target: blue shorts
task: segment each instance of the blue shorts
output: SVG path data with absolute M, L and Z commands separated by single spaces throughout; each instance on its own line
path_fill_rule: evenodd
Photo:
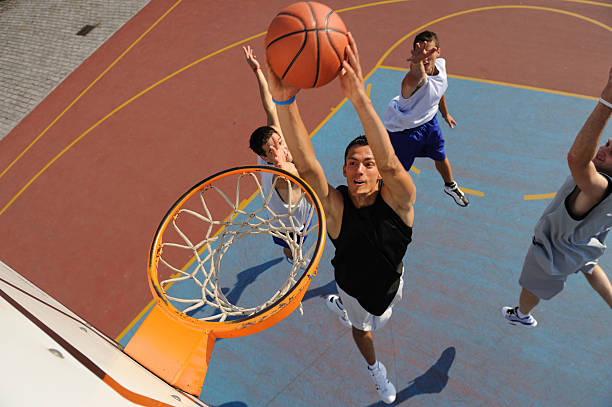
M 428 157 L 436 161 L 443 161 L 446 157 L 444 149 L 444 139 L 435 115 L 430 121 L 417 127 L 396 132 L 392 132 L 388 131 L 390 139 L 396 154 L 407 171 L 411 168 L 416 157 Z

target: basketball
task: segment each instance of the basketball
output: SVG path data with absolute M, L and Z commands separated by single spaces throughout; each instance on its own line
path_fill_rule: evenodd
M 334 10 L 323 4 L 311 1 L 294 3 L 278 13 L 269 26 L 265 40 L 266 56 L 271 69 L 283 82 L 298 88 L 311 88 L 323 86 L 333 80 L 340 71 L 348 42 L 346 26 Z

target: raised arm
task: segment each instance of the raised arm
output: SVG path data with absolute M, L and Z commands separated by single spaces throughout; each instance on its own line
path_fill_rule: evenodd
M 260 96 L 267 118 L 267 125 L 280 130 L 280 126 L 276 108 L 271 96 L 269 89 L 268 84 L 260 64 L 257 60 L 251 47 L 247 45 L 247 46 L 243 48 L 246 60 L 249 65 L 253 70 L 257 79 Z
M 417 89 L 423 85 L 426 79 L 427 75 L 423 61 L 428 57 L 428 56 L 437 51 L 436 47 L 426 50 L 428 41 L 416 43 L 415 48 L 411 51 L 412 55 L 407 60 L 410 64 L 410 70 L 403 79 L 401 85 L 401 93 L 403 98 L 408 99 Z
M 277 109 L 280 125 L 285 139 L 293 158 L 293 162 L 301 178 L 305 180 L 314 190 L 321 202 L 325 212 L 328 232 L 333 236 L 337 236 L 340 229 L 343 206 L 343 199 L 339 191 L 328 184 L 322 167 L 316 158 L 310 138 L 301 117 L 295 97 L 300 90 L 283 83 L 274 73 L 268 66 L 270 93 L 277 102 Z
M 347 59 L 343 63 L 343 69 L 340 74 L 341 86 L 345 95 L 352 103 L 359 117 L 378 169 L 384 182 L 383 198 L 388 198 L 384 195 L 389 192 L 392 202 L 388 202 L 393 208 L 402 212 L 401 216 L 406 220 L 406 216 L 410 217 L 408 224 L 412 225 L 412 207 L 415 200 L 416 191 L 412 179 L 401 163 L 396 155 L 387 132 L 364 89 L 364 85 L 357 47 L 353 37 L 349 33 L 349 46 L 347 50 Z
M 604 103 L 599 102 L 594 109 L 578 134 L 568 154 L 568 164 L 574 179 L 581 191 L 576 198 L 574 210 L 577 215 L 583 215 L 602 199 L 608 186 L 607 178 L 599 174 L 593 161 L 594 157 L 598 162 L 597 151 L 600 137 L 606 124 L 612 113 L 612 108 Z M 608 80 L 601 94 L 601 98 L 605 102 L 612 104 L 612 69 L 611 67 Z M 605 157 L 605 150 L 601 154 Z

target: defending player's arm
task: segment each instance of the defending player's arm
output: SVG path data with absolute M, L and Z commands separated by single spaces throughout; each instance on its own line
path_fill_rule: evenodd
M 305 180 L 314 190 L 321 202 L 325 212 L 328 229 L 334 236 L 339 232 L 343 207 L 343 199 L 341 193 L 328 184 L 322 167 L 316 158 L 311 141 L 298 109 L 297 102 L 293 102 L 285 104 L 277 105 L 277 109 L 279 120 L 286 142 L 293 157 L 293 161 L 301 178 Z M 299 89 L 283 83 L 268 66 L 270 91 L 273 98 L 277 101 L 289 101 L 297 95 Z
M 598 103 L 578 134 L 568 154 L 568 164 L 575 181 L 580 190 L 574 203 L 575 214 L 579 216 L 587 212 L 602 199 L 608 187 L 608 182 L 606 178 L 597 172 L 593 160 L 596 155 L 601 134 L 612 113 L 612 109 L 602 103 Z M 604 101 L 612 102 L 612 67 L 609 73 L 608 81 L 602 92 L 601 97 Z
M 401 83 L 401 94 L 403 98 L 408 99 L 420 87 L 424 84 L 427 77 L 427 75 L 423 61 L 431 54 L 438 49 L 434 47 L 427 51 L 427 41 L 417 43 L 412 51 L 412 56 L 406 60 L 410 62 L 410 71 L 406 74 Z
M 286 145 L 283 145 L 284 141 L 285 140 L 273 138 L 273 145 L 269 147 L 272 158 L 272 164 L 276 167 L 284 170 L 299 178 L 299 174 L 293 162 Z M 292 182 L 287 183 L 283 180 L 277 180 L 275 189 L 285 203 L 290 203 L 294 205 L 298 203 L 302 197 L 302 191 L 300 186 Z M 275 175 L 274 180 L 278 179 Z
M 450 114 L 447 107 L 446 102 L 445 95 L 443 95 L 439 103 L 439 110 L 442 116 L 451 128 L 455 128 L 453 127 L 457 124 L 456 123 L 454 119 Z
M 243 48 L 247 62 L 254 72 L 258 82 L 260 96 L 267 118 L 267 125 L 274 128 L 278 131 L 280 131 L 280 125 L 275 105 L 273 102 L 269 89 L 268 84 L 260 64 L 257 60 L 251 47 L 247 46 Z
M 376 165 L 390 194 L 395 206 L 412 214 L 412 207 L 415 201 L 416 190 L 411 177 L 401 163 L 396 155 L 386 130 L 364 89 L 364 84 L 356 44 L 351 34 L 349 34 L 349 47 L 347 47 L 347 59 L 343 63 L 343 69 L 340 74 L 341 86 L 345 95 L 353 104 L 362 124 L 367 140 L 375 159 Z M 411 215 L 408 224 L 412 224 Z

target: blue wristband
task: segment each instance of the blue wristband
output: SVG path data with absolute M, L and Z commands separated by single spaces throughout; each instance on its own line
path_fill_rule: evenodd
M 287 100 L 283 101 L 278 101 L 273 98 L 272 97 L 273 102 L 277 105 L 287 105 L 293 103 L 295 100 L 296 96 L 294 95 L 293 97 Z

